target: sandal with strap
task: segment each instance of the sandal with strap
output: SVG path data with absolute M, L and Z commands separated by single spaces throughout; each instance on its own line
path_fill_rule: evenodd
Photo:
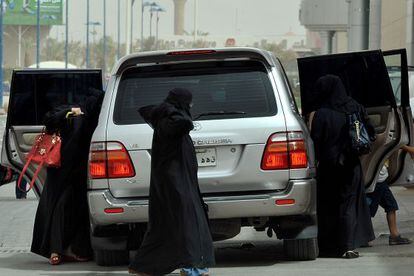
M 61 264 L 62 260 L 61 256 L 59 255 L 55 255 L 57 256 L 53 256 L 49 258 L 49 264 L 52 265 L 57 265 Z

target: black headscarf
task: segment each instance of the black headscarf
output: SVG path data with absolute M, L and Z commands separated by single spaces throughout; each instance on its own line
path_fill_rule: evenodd
M 318 79 L 315 85 L 316 96 L 315 98 L 319 103 L 319 108 L 329 108 L 337 111 L 343 113 L 349 113 L 347 114 L 358 112 L 361 110 L 361 105 L 352 98 L 347 94 L 346 89 L 342 81 L 338 76 L 334 75 L 327 75 Z
M 164 117 L 172 113 L 177 111 L 183 113 L 184 116 L 191 118 L 191 114 L 190 112 L 192 100 L 192 93 L 188 90 L 184 88 L 173 88 L 169 93 L 164 102 L 159 105 L 151 105 L 140 108 L 139 112 L 146 122 L 152 127 L 156 124 L 159 119 Z
M 192 93 L 188 90 L 184 88 L 173 88 L 169 93 L 169 94 L 165 100 L 165 102 L 169 103 L 173 105 L 178 109 L 185 111 L 190 115 L 190 111 L 192 100 Z

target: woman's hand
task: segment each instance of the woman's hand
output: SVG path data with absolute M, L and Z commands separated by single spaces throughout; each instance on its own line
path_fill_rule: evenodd
M 73 107 L 71 110 L 73 116 L 77 116 L 82 115 L 84 114 L 81 109 L 82 108 L 77 107 Z

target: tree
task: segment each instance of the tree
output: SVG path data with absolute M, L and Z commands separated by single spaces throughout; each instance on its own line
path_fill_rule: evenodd
M 53 38 L 47 38 L 45 42 L 43 43 L 41 51 L 41 60 L 44 61 L 53 61 L 51 60 L 58 61 L 64 61 L 65 57 L 65 43 L 57 40 Z

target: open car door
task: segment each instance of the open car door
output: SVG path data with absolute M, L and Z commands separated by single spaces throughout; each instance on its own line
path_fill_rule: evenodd
M 336 75 L 341 78 L 350 96 L 352 97 L 366 108 L 371 122 L 375 128 L 377 139 L 373 144 L 371 153 L 363 156 L 361 160 L 364 176 L 364 182 L 367 188 L 368 192 L 374 190 L 379 172 L 385 161 L 396 152 L 398 152 L 400 147 L 407 143 L 407 134 L 404 126 L 404 116 L 396 103 L 382 52 L 379 50 L 375 51 L 370 51 L 311 57 L 298 59 L 298 64 L 301 89 L 302 114 L 305 118 L 311 112 L 317 109 L 318 101 L 315 97 L 314 85 L 319 78 L 325 75 L 330 74 Z
M 402 125 L 404 136 L 402 142 L 411 146 L 414 146 L 414 134 L 412 112 L 410 106 L 410 96 L 409 79 L 406 49 L 402 49 L 398 50 L 387 51 L 383 53 L 396 101 L 397 107 L 403 117 Z M 389 183 L 393 185 L 408 186 L 414 186 L 414 164 L 413 160 L 409 154 L 402 150 L 397 150 L 389 157 Z
M 2 146 L 1 161 L 2 165 L 12 168 L 17 172 L 21 171 L 26 161 L 26 156 L 31 149 L 36 136 L 40 134 L 44 129 L 43 120 L 44 116 L 47 112 L 60 105 L 80 103 L 87 96 L 90 88 L 102 90 L 102 75 L 100 70 L 85 70 L 69 69 L 63 70 L 57 69 L 55 70 L 15 70 L 12 76 L 7 121 Z M 43 170 L 39 175 L 34 187 L 35 194 L 40 195 L 46 176 L 46 170 Z M 26 178 L 28 181 L 32 177 L 36 167 L 31 165 L 26 172 Z

